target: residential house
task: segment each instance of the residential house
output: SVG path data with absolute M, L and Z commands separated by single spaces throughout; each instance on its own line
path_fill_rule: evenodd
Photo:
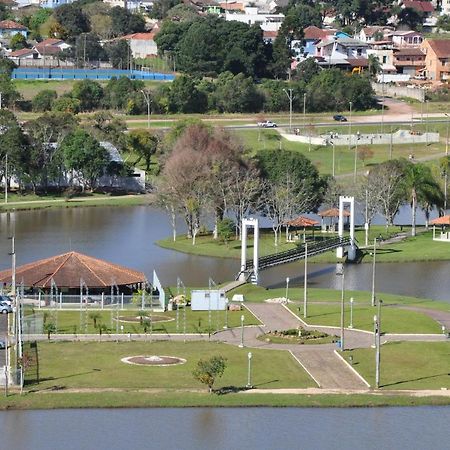
M 395 47 L 419 47 L 423 40 L 421 33 L 414 31 L 397 31 L 390 33 L 388 33 L 386 37 L 391 40 Z
M 4 20 L 0 22 L 0 38 L 10 38 L 17 34 L 22 34 L 27 39 L 28 29 L 23 25 L 18 23 L 11 20 Z
M 341 38 L 337 36 L 334 36 L 321 41 L 316 47 L 316 56 L 322 57 L 327 62 L 331 64 L 340 60 L 345 60 L 348 58 L 367 58 L 367 54 L 368 44 L 359 40 L 351 38 Z
M 309 57 L 314 57 L 317 53 L 317 49 L 316 47 L 320 42 L 332 39 L 335 35 L 336 38 L 350 38 L 349 35 L 341 31 L 334 29 L 322 29 L 315 26 L 309 26 L 304 29 L 304 40 L 293 40 L 291 43 L 291 48 L 296 55 L 296 59 L 299 61 L 303 60 Z
M 135 58 L 141 58 L 152 57 L 156 56 L 158 52 L 156 43 L 154 39 L 156 33 L 152 32 L 147 33 L 135 33 L 120 37 L 119 39 L 125 39 L 129 44 L 132 55 Z
M 39 5 L 44 8 L 49 8 L 53 9 L 63 5 L 72 3 L 76 0 L 40 0 Z
M 126 9 L 127 7 L 127 0 L 103 0 L 104 3 L 109 4 L 111 8 L 118 6 L 123 8 Z
M 421 47 L 425 54 L 425 73 L 428 79 L 439 81 L 450 81 L 450 40 L 442 39 L 425 39 L 421 46 Z
M 264 42 L 273 44 L 278 34 L 278 32 L 276 31 L 263 31 L 263 38 Z
M 35 49 L 31 48 L 33 49 L 23 48 L 25 49 L 22 49 L 11 52 L 7 55 L 8 59 L 10 59 L 15 62 L 18 66 L 22 65 L 22 60 L 33 60 L 38 58 L 38 53 Z
M 387 44 L 383 44 L 375 43 L 377 44 L 372 44 L 371 48 L 367 50 L 368 57 L 372 55 L 377 58 L 380 63 L 381 67 L 381 72 L 384 74 L 394 74 L 398 72 L 394 64 L 394 51 L 391 45 Z
M 250 25 L 258 24 L 263 31 L 279 31 L 280 28 L 284 19 L 284 14 L 274 14 L 259 12 L 257 7 L 245 7 L 245 13 L 225 11 L 225 19 L 228 21 L 237 21 L 249 24 Z
M 61 39 L 53 38 L 49 38 L 33 46 L 35 51 L 38 53 L 38 58 L 42 60 L 44 67 L 47 61 L 54 60 L 59 58 L 63 50 L 70 48 L 70 45 Z
M 385 40 L 385 35 L 390 32 L 394 31 L 393 27 L 379 26 L 367 26 L 362 28 L 358 35 L 354 36 L 360 40 L 360 41 L 372 44 L 372 43 Z
M 402 8 L 409 8 L 413 9 L 423 16 L 423 23 L 424 31 L 432 31 L 426 29 L 431 29 L 436 26 L 437 19 L 434 15 L 435 7 L 431 1 L 406 0 L 403 0 Z
M 425 53 L 419 48 L 402 48 L 400 49 L 394 49 L 394 64 L 397 70 L 397 73 L 402 74 L 409 75 L 412 77 L 416 76 L 422 73 L 425 67 Z

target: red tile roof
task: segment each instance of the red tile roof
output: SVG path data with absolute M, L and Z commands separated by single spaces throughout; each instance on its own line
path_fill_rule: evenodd
M 403 5 L 407 8 L 411 8 L 416 10 L 420 12 L 430 13 L 434 11 L 434 7 L 432 3 L 429 1 L 407 0 L 403 0 Z
M 446 215 L 439 217 L 430 221 L 430 224 L 433 225 L 450 225 L 450 217 L 449 215 Z
M 240 10 L 244 11 L 244 5 L 243 3 L 231 2 L 220 2 L 219 5 L 222 9 L 227 10 Z
M 337 208 L 332 208 L 330 209 L 318 212 L 318 215 L 322 217 L 339 217 L 339 209 Z M 344 217 L 348 217 L 351 215 L 350 214 L 347 210 L 343 210 L 343 215 Z
M 323 39 L 329 36 L 330 35 L 334 34 L 335 30 L 327 30 L 321 29 L 315 26 L 308 26 L 308 27 L 304 29 L 304 39 L 312 40 L 315 39 L 320 40 L 318 39 Z
M 47 38 L 39 43 L 38 45 L 45 46 L 51 45 L 52 46 L 59 44 L 63 44 L 65 42 L 61 39 L 53 38 Z
M 155 34 L 157 33 L 151 32 L 149 33 L 135 33 L 123 36 L 119 39 L 132 40 L 154 40 Z
M 308 218 L 303 216 L 300 216 L 292 220 L 286 222 L 285 225 L 288 225 L 292 227 L 305 227 L 314 226 L 319 224 L 319 222 L 313 219 Z
M 0 21 L 0 29 L 6 30 L 4 29 L 13 30 L 28 30 L 26 29 L 28 28 L 23 25 L 18 23 L 11 20 L 2 20 L 4 21 Z
M 275 39 L 278 35 L 278 31 L 263 31 L 263 36 L 264 38 L 268 38 Z
M 12 52 L 7 56 L 10 57 L 20 57 L 22 56 L 31 54 L 36 53 L 34 49 L 31 49 L 25 48 L 23 49 L 17 50 Z
M 427 39 L 426 42 L 428 42 L 430 46 L 433 50 L 438 58 L 446 58 L 450 57 L 450 40 L 443 39 L 439 40 L 435 39 Z
M 80 278 L 84 281 L 89 288 L 101 288 L 113 285 L 129 285 L 144 282 L 146 278 L 144 273 L 130 269 L 79 253 L 73 251 L 67 253 L 44 259 L 18 267 L 16 270 L 16 279 L 24 281 L 24 285 L 28 287 L 33 287 L 50 288 L 52 278 L 58 287 L 71 288 L 80 288 Z M 9 283 L 11 280 L 11 268 L 0 273 L 0 283 Z
M 62 49 L 57 46 L 53 45 L 42 45 L 42 43 L 38 44 L 34 47 L 41 55 L 43 55 L 50 56 L 58 54 L 62 52 Z
M 420 48 L 416 48 L 412 47 L 414 48 L 408 48 L 394 49 L 394 52 L 395 56 L 425 56 L 425 54 Z

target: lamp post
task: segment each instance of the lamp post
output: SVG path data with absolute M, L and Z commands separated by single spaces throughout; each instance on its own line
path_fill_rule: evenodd
M 244 346 L 244 322 L 245 318 L 244 315 L 241 315 L 241 341 L 239 345 L 240 348 L 243 348 Z
M 9 254 L 11 257 L 12 270 L 11 275 L 11 294 L 14 299 L 15 299 L 16 293 L 16 263 L 15 242 L 15 237 L 14 235 L 8 239 L 11 239 L 11 251 Z
M 449 145 L 449 131 L 450 119 L 450 115 L 446 113 L 443 114 L 447 117 L 446 135 L 446 143 L 445 152 L 446 156 L 448 155 Z
M 305 241 L 305 258 L 304 277 L 304 318 L 307 318 L 307 295 L 308 271 L 307 267 L 308 261 L 308 245 Z
M 141 94 L 142 93 L 147 104 L 147 128 L 150 129 L 150 122 L 151 104 L 152 102 L 149 93 L 143 90 L 141 90 Z
M 349 105 L 349 141 L 348 147 L 350 152 L 351 147 L 351 143 L 352 127 L 351 120 L 352 122 L 352 103 L 350 100 Z
M 445 170 L 444 175 L 444 209 L 446 212 L 447 208 L 447 196 L 448 176 L 448 170 Z M 446 138 L 446 142 L 445 153 L 446 157 L 448 157 L 449 143 L 449 133 L 450 115 L 446 113 L 445 114 L 446 118 L 447 116 Z
M 377 315 L 374 315 L 373 317 L 374 329 L 373 333 L 374 337 L 374 342 L 372 346 L 372 348 L 376 348 L 377 337 L 377 333 L 378 321 Z
M 226 329 L 228 329 L 228 306 L 229 302 L 227 298 L 225 301 L 225 324 L 223 328 Z
M 293 89 L 291 88 L 287 89 L 283 89 L 283 90 L 286 94 L 289 100 L 289 130 L 291 134 L 292 132 L 292 112 L 293 94 Z
M 377 238 L 374 239 L 373 256 L 372 275 L 372 282 L 371 301 L 371 305 L 374 306 L 375 306 L 375 281 L 376 261 L 376 248 Z
M 352 329 L 353 327 L 353 309 L 354 299 L 352 296 L 350 299 L 350 323 L 349 328 Z
M 357 154 L 358 148 L 359 132 L 357 132 L 357 134 L 355 142 L 354 159 L 354 182 L 356 182 L 357 168 Z
M 332 150 L 333 148 L 332 155 L 332 175 L 334 178 L 335 174 L 335 145 L 333 140 L 332 145 Z
M 252 353 L 250 352 L 248 352 L 248 370 L 247 383 L 246 387 L 249 389 L 251 389 L 253 387 L 251 383 L 251 367 Z
M 288 294 L 289 286 L 290 278 L 288 277 L 286 277 L 286 300 L 285 302 L 287 305 L 288 301 Z
M 380 386 L 380 367 L 381 357 L 380 353 L 381 343 L 381 308 L 382 300 L 379 300 L 378 305 L 378 314 L 376 324 L 376 332 L 377 330 L 376 337 L 376 368 L 375 381 L 377 390 Z
M 344 299 L 344 291 L 345 277 L 345 273 L 343 269 L 342 273 L 341 296 L 341 351 L 345 351 L 344 338 L 344 314 L 345 310 Z
M 305 136 L 306 134 L 306 95 L 308 94 L 304 93 L 303 96 L 303 117 L 304 131 Z
M 4 191 L 5 195 L 4 196 L 4 202 L 5 204 L 8 203 L 8 154 L 6 154 L 5 157 L 5 172 Z

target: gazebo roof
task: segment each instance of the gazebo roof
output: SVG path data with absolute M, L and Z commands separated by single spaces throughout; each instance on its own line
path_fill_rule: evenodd
M 146 281 L 146 274 L 73 251 L 67 253 L 40 260 L 20 266 L 16 270 L 16 279 L 19 283 L 22 279 L 25 286 L 30 287 L 50 288 L 52 278 L 58 287 L 71 288 L 80 288 L 80 280 L 84 281 L 88 288 L 101 288 L 113 285 L 130 285 Z M 0 273 L 0 283 L 11 283 L 11 268 Z
M 339 209 L 337 208 L 330 208 L 330 209 L 318 212 L 318 215 L 322 217 L 339 217 Z M 343 215 L 344 217 L 348 217 L 350 216 L 350 212 L 344 209 L 343 211 Z
M 430 221 L 430 224 L 433 225 L 450 225 L 450 215 L 445 215 L 440 217 L 439 217 Z
M 292 227 L 307 227 L 314 226 L 319 224 L 319 222 L 313 219 L 308 218 L 303 216 L 300 216 L 296 218 L 286 222 L 284 224 Z

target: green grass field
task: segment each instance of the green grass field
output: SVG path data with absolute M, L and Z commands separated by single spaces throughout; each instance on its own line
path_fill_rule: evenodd
M 178 323 L 176 310 L 162 313 L 153 313 L 147 311 L 149 322 L 151 317 L 156 317 L 152 329 L 149 324 L 137 322 L 128 322 L 127 318 L 133 319 L 139 317 L 139 310 L 125 310 L 119 312 L 119 320 L 117 328 L 116 311 L 95 310 L 96 317 L 97 328 L 94 327 L 93 311 L 88 311 L 86 328 L 86 314 L 80 311 L 50 310 L 40 310 L 46 313 L 46 321 L 54 323 L 57 327 L 57 333 L 80 334 L 99 334 L 99 325 L 103 324 L 107 329 L 103 333 L 116 333 L 116 330 L 123 333 L 144 334 L 147 327 L 147 334 L 151 332 L 162 334 L 184 333 L 184 309 L 178 309 Z M 224 311 L 211 311 L 210 317 L 207 311 L 193 311 L 186 307 L 186 333 L 199 333 L 206 334 L 221 330 L 228 323 L 228 327 L 239 327 L 242 314 L 245 318 L 245 325 L 256 325 L 260 323 L 248 310 L 236 311 L 228 311 L 227 315 Z M 157 321 L 162 318 L 167 320 Z
M 40 390 L 49 389 L 55 386 L 65 389 L 70 388 L 115 388 L 200 389 L 207 389 L 191 375 L 198 361 L 219 354 L 227 359 L 227 367 L 223 377 L 217 381 L 216 388 L 229 386 L 240 387 L 245 386 L 247 379 L 247 356 L 248 350 L 220 343 L 196 342 L 185 343 L 167 342 L 144 343 L 140 342 L 105 343 L 62 342 L 54 343 L 38 343 L 41 382 L 37 385 L 31 380 L 32 387 Z M 315 383 L 288 352 L 252 349 L 253 378 L 252 383 L 255 387 L 262 388 L 314 387 Z M 186 359 L 186 364 L 164 367 L 139 366 L 122 363 L 121 358 L 138 355 L 154 355 L 175 356 Z
M 443 388 L 450 389 L 450 372 L 449 367 L 450 341 L 441 343 L 408 342 L 386 344 L 381 346 L 380 384 L 383 389 L 439 389 Z M 357 349 L 346 353 L 344 357 L 348 357 L 347 353 L 352 354 L 354 367 L 373 387 L 375 383 L 375 349 Z

